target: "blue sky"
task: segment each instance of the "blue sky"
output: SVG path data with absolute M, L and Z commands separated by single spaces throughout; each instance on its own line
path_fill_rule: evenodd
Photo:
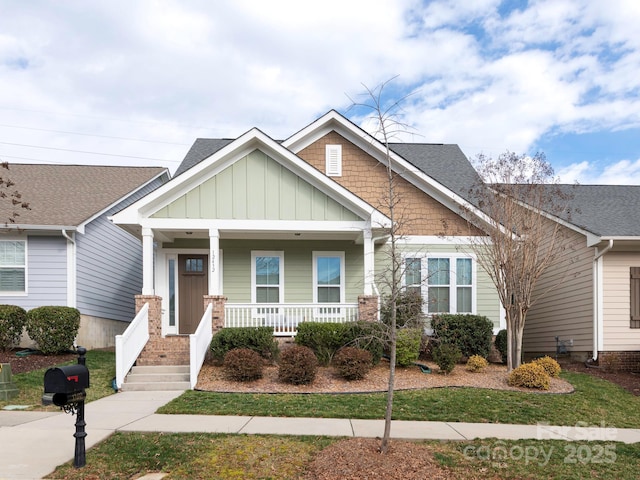
M 519 154 L 543 151 L 564 182 L 640 184 L 640 3 L 636 0 L 445 0 L 326 0 L 322 2 L 243 0 L 212 2 L 205 0 L 112 0 L 108 2 L 0 0 L 0 158 L 9 162 L 140 165 L 163 165 L 174 171 L 196 137 L 235 137 L 255 126 L 276 139 L 286 138 L 332 108 L 367 128 L 363 118 L 348 106 L 366 86 L 372 87 L 397 76 L 388 92 L 393 99 L 411 94 L 403 103 L 403 121 L 413 127 L 400 140 L 459 144 L 470 159 L 481 153 L 492 157 L 509 150 Z

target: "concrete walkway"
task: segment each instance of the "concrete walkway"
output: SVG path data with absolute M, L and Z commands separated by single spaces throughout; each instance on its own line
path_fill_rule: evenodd
M 315 435 L 350 437 L 379 437 L 383 435 L 384 420 L 374 420 L 229 416 L 171 415 L 160 415 L 153 413 L 160 407 L 178 396 L 183 392 L 123 392 L 86 404 L 85 413 L 87 437 L 85 442 L 87 450 L 117 431 L 166 432 L 198 432 L 248 434 Z M 59 465 L 73 459 L 75 443 L 75 416 L 54 412 L 0 411 L 0 479 L 37 479 L 49 474 Z M 391 436 L 397 439 L 472 440 L 476 438 L 590 440 L 632 443 L 640 442 L 640 429 L 620 429 L 585 426 L 566 427 L 541 425 L 479 424 L 471 423 L 405 421 L 392 421 Z

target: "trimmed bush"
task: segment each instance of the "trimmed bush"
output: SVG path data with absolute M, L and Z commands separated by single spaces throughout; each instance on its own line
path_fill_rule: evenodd
M 246 348 L 237 348 L 229 351 L 224 355 L 223 368 L 225 376 L 229 379 L 236 381 L 244 382 L 256 380 L 262 378 L 263 374 L 263 360 L 261 356 L 253 350 Z
M 488 366 L 488 362 L 485 358 L 478 355 L 474 355 L 468 358 L 466 365 L 466 369 L 471 372 L 477 373 L 482 371 Z
M 318 361 L 312 349 L 301 345 L 294 345 L 283 350 L 280 356 L 278 374 L 280 381 L 296 385 L 312 383 L 315 378 L 318 368 Z
M 456 345 L 464 357 L 470 357 L 474 355 L 479 355 L 486 358 L 489 354 L 491 349 L 493 336 L 493 324 L 487 317 L 483 316 L 467 314 L 442 314 L 433 316 L 431 324 L 436 338 L 443 343 Z
M 256 352 L 264 359 L 270 361 L 276 361 L 279 351 L 278 343 L 273 339 L 273 327 L 239 327 L 237 328 L 224 328 L 215 335 L 211 341 L 210 348 L 213 359 L 218 363 L 222 362 L 227 352 L 237 348 L 247 348 Z
M 459 348 L 455 344 L 441 343 L 433 347 L 432 355 L 435 362 L 443 373 L 447 374 L 451 373 L 462 356 Z
M 495 338 L 494 344 L 496 348 L 500 354 L 502 359 L 502 362 L 506 364 L 507 362 L 508 345 L 507 340 L 507 330 L 502 328 L 497 334 Z
M 357 322 L 350 322 L 346 324 L 347 328 L 345 338 L 346 341 L 345 346 L 350 346 L 360 348 L 366 350 L 372 354 L 372 364 L 377 365 L 380 361 L 385 350 L 386 342 L 385 340 L 387 327 L 383 324 L 379 322 L 359 321 Z
M 550 377 L 542 366 L 534 363 L 527 363 L 519 366 L 510 373 L 508 379 L 508 384 L 512 386 L 549 390 L 550 385 Z
M 533 363 L 542 366 L 550 377 L 559 377 L 560 371 L 561 373 L 561 368 L 558 362 L 554 359 L 548 356 L 546 356 L 533 360 L 532 364 Z
M 43 306 L 27 311 L 26 329 L 29 336 L 37 345 L 39 350 L 45 355 L 61 353 L 68 351 L 72 348 L 80 326 L 80 313 L 77 309 L 69 307 L 53 306 Z
M 26 324 L 27 314 L 25 310 L 19 306 L 9 305 L 0 305 L 0 351 L 6 351 L 14 347 L 19 341 Z
M 349 381 L 355 380 L 359 380 L 365 377 L 372 367 L 372 356 L 370 352 L 366 350 L 354 347 L 343 347 L 335 355 L 332 363 L 337 373 L 343 378 Z
M 422 325 L 423 309 L 424 299 L 419 293 L 415 292 L 405 291 L 398 296 L 396 300 L 396 328 L 408 326 L 409 327 L 418 327 Z M 381 321 L 387 325 L 391 325 L 391 300 L 388 296 L 381 305 L 380 314 Z
M 419 355 L 422 337 L 422 330 L 415 328 L 405 328 L 397 330 L 396 343 L 396 365 L 400 367 L 407 367 L 417 360 Z
M 328 366 L 336 352 L 350 341 L 348 331 L 351 326 L 347 323 L 340 323 L 330 322 L 326 323 L 316 322 L 304 322 L 298 325 L 295 341 L 297 345 L 308 347 L 314 352 L 320 364 L 324 366 Z

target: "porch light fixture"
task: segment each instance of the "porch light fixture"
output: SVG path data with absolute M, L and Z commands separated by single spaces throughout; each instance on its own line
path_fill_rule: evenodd
M 301 233 L 297 232 L 293 234 L 295 235 L 293 236 L 297 236 L 297 237 L 301 236 Z
M 194 233 L 191 231 L 186 231 L 185 234 L 187 235 L 191 235 Z

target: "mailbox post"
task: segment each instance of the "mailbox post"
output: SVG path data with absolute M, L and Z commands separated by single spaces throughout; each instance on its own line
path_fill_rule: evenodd
M 85 466 L 86 462 L 85 448 L 86 424 L 84 417 L 84 410 L 86 394 L 85 389 L 89 387 L 89 372 L 86 366 L 86 349 L 78 346 L 77 351 L 79 355 L 77 365 L 73 365 L 51 368 L 46 371 L 44 377 L 44 394 L 41 401 L 45 405 L 53 404 L 60 407 L 67 413 L 76 414 L 76 430 L 74 434 L 75 439 L 74 467 L 79 468 Z

